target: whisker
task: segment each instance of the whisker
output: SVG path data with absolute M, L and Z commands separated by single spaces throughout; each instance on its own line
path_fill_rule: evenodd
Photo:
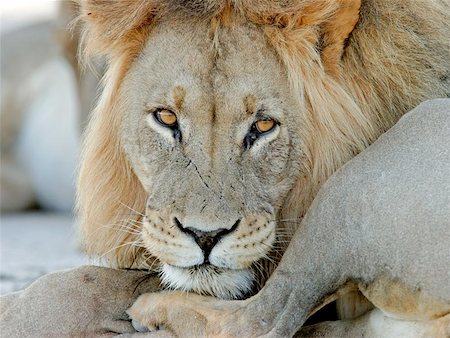
M 103 258 L 107 255 L 113 251 L 126 246 L 142 248 L 142 243 L 139 241 L 133 240 L 135 241 L 131 241 L 123 243 L 117 246 L 115 246 L 101 255 L 99 258 Z
M 303 217 L 298 217 L 300 218 L 283 218 L 275 220 L 273 221 L 278 222 L 298 222 L 303 220 Z
M 290 240 L 282 240 L 276 239 L 274 243 L 275 244 L 288 244 L 292 241 Z
M 145 261 L 146 262 L 151 259 L 153 259 L 153 261 L 149 267 L 149 271 L 152 271 L 154 266 L 154 265 L 158 265 L 159 263 L 159 262 L 155 257 L 151 256 L 150 256 L 146 258 Z M 160 269 L 156 269 L 154 270 L 158 270 Z
M 97 232 L 105 229 L 109 229 L 120 232 L 135 235 L 140 235 L 142 230 L 134 228 L 130 226 L 128 226 L 124 224 L 111 224 L 109 225 L 104 225 L 96 229 L 94 233 L 97 234 Z
M 138 215 L 143 216 L 141 217 L 145 217 L 145 214 L 142 213 L 123 203 L 124 202 L 118 202 L 122 205 L 131 211 L 132 211 Z
M 130 219 L 122 219 L 124 220 L 119 220 L 118 223 L 104 224 L 97 224 L 100 226 L 96 229 L 91 233 L 90 233 L 88 238 L 93 237 L 94 237 L 101 231 L 107 229 L 115 230 L 119 230 L 124 228 L 128 228 L 128 230 L 132 231 L 136 230 L 137 232 L 141 230 L 136 229 L 129 225 L 127 225 L 127 221 L 128 222 L 132 223 Z M 140 233 L 135 233 L 138 234 Z

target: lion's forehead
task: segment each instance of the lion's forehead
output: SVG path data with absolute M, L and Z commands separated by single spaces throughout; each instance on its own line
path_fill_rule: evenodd
M 138 96 L 138 102 L 176 106 L 175 96 L 182 96 L 182 105 L 177 106 L 180 115 L 201 123 L 209 124 L 213 121 L 226 127 L 234 120 L 243 118 L 242 114 L 251 103 L 247 97 L 252 96 L 254 108 L 265 106 L 274 106 L 283 101 L 283 89 L 287 89 L 287 83 L 284 71 L 272 49 L 268 44 L 261 29 L 248 23 L 221 28 L 216 32 L 212 32 L 209 22 L 161 22 L 150 35 L 143 50 L 131 69 L 127 83 L 128 93 L 134 97 Z
M 291 140 L 291 131 L 296 129 L 294 112 L 301 111 L 293 104 L 286 73 L 271 46 L 267 42 L 262 28 L 248 23 L 242 23 L 212 31 L 209 22 L 187 21 L 183 22 L 161 22 L 152 31 L 143 49 L 126 76 L 121 88 L 123 117 L 122 143 L 134 169 L 149 196 L 148 204 L 156 209 L 169 208 L 178 214 L 187 213 L 196 217 L 201 214 L 224 220 L 231 224 L 244 215 L 264 212 L 272 215 L 274 206 L 287 192 L 298 171 L 292 163 L 300 157 Z M 244 141 L 256 121 L 265 118 L 277 121 L 274 133 L 265 135 L 252 149 L 246 149 Z M 175 141 L 170 131 L 155 123 L 154 109 L 159 107 L 170 110 L 176 114 L 182 140 Z

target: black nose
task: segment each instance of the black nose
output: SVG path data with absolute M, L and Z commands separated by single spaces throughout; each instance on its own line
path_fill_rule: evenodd
M 209 255 L 214 246 L 218 243 L 221 238 L 234 231 L 238 226 L 241 220 L 237 220 L 231 228 L 227 229 L 223 228 L 212 231 L 205 232 L 192 227 L 184 228 L 180 222 L 176 217 L 175 219 L 175 223 L 180 230 L 185 233 L 193 237 L 193 238 L 197 244 L 201 249 L 204 255 L 204 264 L 209 262 Z

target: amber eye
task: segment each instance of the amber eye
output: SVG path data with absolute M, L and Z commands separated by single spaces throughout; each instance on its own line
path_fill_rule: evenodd
M 254 123 L 253 124 L 244 139 L 244 143 L 243 144 L 246 149 L 249 149 L 259 137 L 272 131 L 279 123 L 274 120 L 270 118 L 266 117 L 259 120 Z
M 268 120 L 260 120 L 256 122 L 255 121 L 255 126 L 258 132 L 261 133 L 265 133 L 271 130 L 276 126 L 275 121 L 271 119 L 266 119 Z
M 162 110 L 157 110 L 154 114 L 155 117 L 158 122 L 165 126 L 170 127 L 174 127 L 177 123 L 177 116 L 172 111 L 165 109 L 160 109 Z

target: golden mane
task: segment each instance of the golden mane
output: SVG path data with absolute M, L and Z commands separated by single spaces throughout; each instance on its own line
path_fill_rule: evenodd
M 151 262 L 140 248 L 132 244 L 146 201 L 146 194 L 124 155 L 120 142 L 121 114 L 118 110 L 117 98 L 123 78 L 146 41 L 153 25 L 162 17 L 170 13 L 173 17 L 196 16 L 201 20 L 210 20 L 214 29 L 230 22 L 230 16 L 241 16 L 261 27 L 286 68 L 293 94 L 305 109 L 307 115 L 304 139 L 311 142 L 304 145 L 306 150 L 304 174 L 289 195 L 283 208 L 281 218 L 297 219 L 302 217 L 320 187 L 333 172 L 366 147 L 398 120 L 400 116 L 425 99 L 449 96 L 450 42 L 449 6 L 441 1 L 420 0 L 408 2 L 401 0 L 372 0 L 362 1 L 330 0 L 268 1 L 232 0 L 212 0 L 197 2 L 169 0 L 165 1 L 121 1 L 87 0 L 81 2 L 81 19 L 86 21 L 84 39 L 85 53 L 106 55 L 109 65 L 104 81 L 105 89 L 90 122 L 84 143 L 78 187 L 78 208 L 85 247 L 88 253 L 105 258 L 112 265 L 120 267 L 148 267 Z

